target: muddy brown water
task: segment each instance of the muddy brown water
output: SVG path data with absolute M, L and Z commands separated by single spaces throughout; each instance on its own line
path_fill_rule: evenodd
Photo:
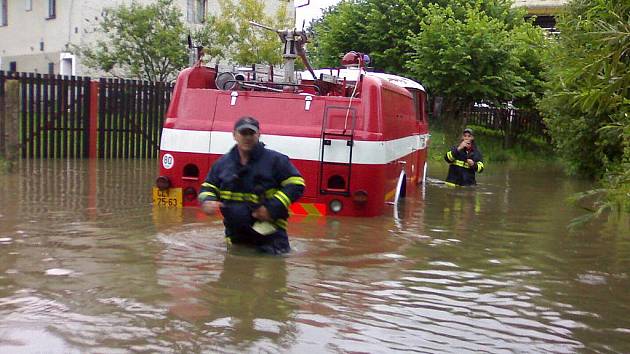
M 290 232 L 294 251 L 287 257 L 261 256 L 246 248 L 225 249 L 220 219 L 203 217 L 196 209 L 158 210 L 151 207 L 150 189 L 156 172 L 155 160 L 100 161 L 74 160 L 21 161 L 14 172 L 0 176 L 0 352 L 7 353 L 158 353 L 162 352 L 257 353 L 395 353 L 630 352 L 630 236 L 626 229 L 599 221 L 570 232 L 565 226 L 582 211 L 565 203 L 568 196 L 591 187 L 589 182 L 567 178 L 553 165 L 490 166 L 475 189 L 450 189 L 433 180 L 398 206 L 388 206 L 386 215 L 374 218 L 291 218 Z M 429 175 L 436 180 L 445 177 L 445 165 L 431 164 Z

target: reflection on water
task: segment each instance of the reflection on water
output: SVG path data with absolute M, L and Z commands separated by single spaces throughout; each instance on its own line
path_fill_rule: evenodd
M 294 250 L 288 257 L 266 257 L 246 248 L 225 249 L 221 220 L 207 217 L 195 209 L 171 210 L 151 208 L 150 188 L 155 175 L 155 161 L 22 161 L 15 174 L 0 176 L 0 352 L 22 353 L 145 352 L 431 352 L 630 352 L 630 236 L 605 223 L 587 225 L 573 232 L 565 226 L 581 212 L 564 204 L 568 195 L 590 188 L 587 182 L 568 179 L 552 166 L 495 166 L 480 177 L 477 188 L 450 189 L 434 180 L 424 189 L 377 218 L 293 218 L 289 228 Z M 442 179 L 447 171 L 440 163 L 430 169 L 431 178 Z

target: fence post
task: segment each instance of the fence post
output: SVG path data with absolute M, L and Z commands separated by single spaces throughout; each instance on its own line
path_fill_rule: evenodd
M 98 141 L 97 136 L 98 109 L 99 95 L 99 81 L 90 81 L 90 95 L 89 118 L 89 135 L 88 139 L 89 147 L 88 157 L 91 159 L 97 158 L 97 145 Z
M 7 136 L 5 128 L 5 119 L 6 115 L 5 100 L 5 82 L 2 71 L 0 74 L 0 159 L 5 158 L 5 143 Z
M 9 161 L 14 161 L 18 158 L 19 142 L 20 103 L 20 84 L 18 80 L 5 80 L 5 87 L 4 123 L 5 131 L 5 150 L 4 148 L 5 158 Z
M 514 118 L 513 114 L 513 110 L 509 109 L 504 110 L 505 114 L 504 137 L 504 148 L 511 148 L 513 144 L 512 143 L 513 120 Z

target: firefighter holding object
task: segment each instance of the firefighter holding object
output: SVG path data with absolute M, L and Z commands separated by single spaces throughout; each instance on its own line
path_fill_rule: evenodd
M 468 186 L 476 184 L 475 174 L 483 171 L 484 165 L 481 152 L 474 143 L 474 137 L 472 129 L 466 128 L 463 132 L 459 144 L 451 148 L 444 156 L 445 160 L 450 164 L 446 184 L 452 186 Z
M 272 254 L 282 254 L 290 251 L 290 246 L 286 230 L 289 206 L 302 196 L 306 185 L 302 176 L 285 155 L 267 148 L 259 141 L 260 133 L 259 121 L 251 117 L 242 117 L 235 123 L 233 133 L 236 144 L 232 149 L 213 164 L 202 186 L 198 197 L 202 210 L 209 215 L 220 209 L 224 219 L 226 239 L 227 243 L 241 243 L 254 245 L 260 251 Z

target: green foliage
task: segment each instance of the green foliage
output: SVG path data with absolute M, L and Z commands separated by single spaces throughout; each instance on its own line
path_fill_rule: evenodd
M 444 161 L 444 155 L 447 151 L 454 143 L 456 140 L 451 139 L 449 134 L 445 133 L 445 131 L 434 127 L 431 130 L 428 152 L 428 160 L 435 161 Z
M 213 16 L 209 16 L 201 27 L 191 30 L 191 36 L 195 44 L 203 46 L 204 58 L 204 62 L 217 62 L 223 59 L 228 59 L 230 55 L 228 49 L 236 40 L 236 22 L 225 20 L 221 17 Z
M 570 171 L 592 177 L 601 177 L 600 199 L 594 203 L 597 213 L 607 210 L 622 210 L 630 213 L 629 190 L 630 168 L 630 2 L 618 0 L 574 0 L 568 5 L 567 10 L 558 23 L 561 34 L 549 58 L 550 66 L 547 74 L 550 78 L 545 96 L 539 104 L 555 144 L 567 163 Z
M 409 43 L 413 49 L 407 68 L 428 87 L 432 94 L 444 97 L 447 110 L 456 112 L 476 102 L 484 101 L 499 105 L 516 100 L 531 105 L 534 98 L 542 91 L 540 51 L 544 49 L 545 41 L 541 31 L 522 20 L 518 21 L 502 2 L 498 2 L 496 11 L 490 11 L 489 4 L 481 1 L 473 3 L 456 1 L 444 7 L 433 3 L 424 10 L 426 15 L 421 24 L 421 32 L 409 38 Z
M 346 52 L 353 50 L 369 54 L 372 60 L 371 66 L 378 70 L 395 73 L 406 73 L 405 63 L 408 59 L 408 53 L 413 50 L 407 38 L 421 33 L 421 24 L 425 16 L 424 9 L 431 4 L 442 6 L 449 4 L 457 17 L 462 17 L 470 1 L 432 0 L 346 0 L 325 10 L 323 17 L 310 24 L 313 42 L 310 48 L 315 66 L 338 66 L 341 58 Z M 510 25 L 523 20 L 518 13 L 510 9 L 510 2 L 502 0 L 495 1 L 477 0 L 478 6 L 492 17 L 501 18 Z
M 124 4 L 116 7 L 107 8 L 104 16 L 99 25 L 99 31 L 104 34 L 104 39 L 97 40 L 94 44 L 76 48 L 84 58 L 84 62 L 87 66 L 100 69 L 115 76 L 136 78 L 154 81 L 163 81 L 174 78 L 178 71 L 187 64 L 188 58 L 186 46 L 185 29 L 181 13 L 171 0 L 159 0 L 146 6 L 134 1 L 129 5 Z
M 350 1 L 344 1 L 323 11 L 323 17 L 311 23 L 310 32 L 311 43 L 308 47 L 314 67 L 337 67 L 344 53 L 354 50 L 362 52 L 369 53 L 370 51 L 362 39 L 365 32 L 365 23 L 358 21 L 365 5 L 355 0 Z
M 581 0 L 570 3 L 565 14 L 560 18 L 558 26 L 562 34 L 550 55 L 549 84 L 545 97 L 540 104 L 540 108 L 545 114 L 546 121 L 558 150 L 564 155 L 571 171 L 594 177 L 602 176 L 610 163 L 617 164 L 621 162 L 624 146 L 624 127 L 628 126 L 628 117 L 630 77 L 628 50 L 630 50 L 630 28 L 628 22 L 628 4 L 620 1 L 604 0 Z
M 275 32 L 252 26 L 248 21 L 253 21 L 276 29 L 289 28 L 293 27 L 291 23 L 292 19 L 288 17 L 286 7 L 280 6 L 278 11 L 273 18 L 265 14 L 265 2 L 260 0 L 241 0 L 235 4 L 230 0 L 220 0 L 221 16 L 212 20 L 212 26 L 216 27 L 223 36 L 223 43 L 230 59 L 241 65 L 245 65 L 257 63 L 278 64 L 282 63 L 282 43 Z
M 183 16 L 178 7 L 173 0 L 159 0 L 153 4 L 143 5 L 134 0 L 129 6 L 125 4 L 107 9 L 104 17 L 97 30 L 103 34 L 103 39 L 97 41 L 93 44 L 75 48 L 82 55 L 87 66 L 102 70 L 115 76 L 136 78 L 154 81 L 162 81 L 174 79 L 178 72 L 188 64 L 187 36 L 190 32 L 195 43 L 204 46 L 204 59 L 209 62 L 223 60 L 233 61 L 241 65 L 257 63 L 279 64 L 282 60 L 281 53 L 282 44 L 275 32 L 263 30 L 248 24 L 250 20 L 275 28 L 292 28 L 286 6 L 280 6 L 278 12 L 272 17 L 265 15 L 265 2 L 261 0 L 240 0 L 235 4 L 230 0 L 220 0 L 221 16 L 208 16 L 203 25 L 187 28 L 182 20 Z
M 513 54 L 519 61 L 518 75 L 523 79 L 525 84 L 524 89 L 511 103 L 516 107 L 528 110 L 535 110 L 538 102 L 544 94 L 546 81 L 547 80 L 545 71 L 546 65 L 545 59 L 551 45 L 544 33 L 540 28 L 532 26 L 530 23 L 524 23 L 511 31 L 512 40 L 516 45 L 514 48 Z
M 309 49 L 313 57 L 314 64 L 321 67 L 326 66 L 337 67 L 343 54 L 352 50 L 369 54 L 372 60 L 371 66 L 378 70 L 397 73 L 404 71 L 404 64 L 406 60 L 406 55 L 411 49 L 406 39 L 410 33 L 418 33 L 422 16 L 422 8 L 430 1 L 424 0 L 348 0 L 340 3 L 325 10 L 323 18 L 311 24 L 313 44 Z
M 370 54 L 375 69 L 415 78 L 426 86 L 432 96 L 444 96 L 446 109 L 455 111 L 473 102 L 483 100 L 497 104 L 510 101 L 520 108 L 530 109 L 543 90 L 543 66 L 542 53 L 546 50 L 547 42 L 542 31 L 523 20 L 524 10 L 513 9 L 509 0 L 437 0 L 348 0 L 324 10 L 324 17 L 310 24 L 314 43 L 308 47 L 315 66 L 339 66 L 339 59 L 350 49 Z

